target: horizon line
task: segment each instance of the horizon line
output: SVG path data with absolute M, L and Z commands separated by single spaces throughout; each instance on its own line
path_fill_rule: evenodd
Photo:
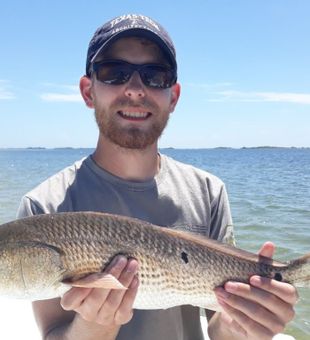
M 170 146 L 170 147 L 166 146 L 157 148 L 160 150 L 168 149 L 183 150 L 192 150 L 215 149 L 233 149 L 237 150 L 242 149 L 310 149 L 310 146 L 283 146 L 263 145 L 260 145 L 256 146 L 245 146 L 235 147 L 227 146 L 205 147 L 174 147 Z M 95 149 L 95 147 L 72 147 L 68 146 L 60 147 L 48 147 L 40 146 L 18 147 L 1 147 L 0 145 L 0 150 L 72 150 Z

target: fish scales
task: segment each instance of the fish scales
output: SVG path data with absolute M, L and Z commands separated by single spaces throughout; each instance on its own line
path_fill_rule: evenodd
M 72 286 L 70 284 L 92 273 L 102 272 L 116 255 L 120 254 L 138 259 L 140 287 L 133 307 L 143 309 L 169 308 L 178 305 L 187 304 L 217 310 L 218 307 L 213 289 L 229 280 L 248 282 L 250 276 L 257 274 L 309 287 L 310 275 L 310 254 L 291 263 L 282 263 L 265 258 L 198 236 L 186 232 L 160 227 L 135 219 L 102 213 L 88 212 L 70 212 L 34 216 L 11 222 L 0 227 L 0 295 L 33 299 L 44 299 L 60 296 Z

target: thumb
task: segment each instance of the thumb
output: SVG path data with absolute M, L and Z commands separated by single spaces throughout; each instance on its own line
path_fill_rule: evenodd
M 274 243 L 270 242 L 265 242 L 261 248 L 258 253 L 261 256 L 263 256 L 271 258 L 273 257 L 275 251 L 275 247 Z

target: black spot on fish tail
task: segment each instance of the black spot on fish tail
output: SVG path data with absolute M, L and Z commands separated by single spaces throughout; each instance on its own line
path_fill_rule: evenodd
M 189 262 L 188 258 L 188 254 L 187 253 L 183 251 L 181 254 L 181 257 L 183 261 L 187 264 Z
M 275 272 L 274 278 L 275 280 L 281 282 L 283 279 L 282 274 L 278 272 L 276 274 Z

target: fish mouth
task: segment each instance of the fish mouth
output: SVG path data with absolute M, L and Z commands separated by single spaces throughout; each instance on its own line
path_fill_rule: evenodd
M 117 114 L 124 119 L 132 121 L 144 121 L 148 119 L 152 114 L 152 113 L 148 111 L 136 110 L 119 110 L 118 112 L 117 110 Z

